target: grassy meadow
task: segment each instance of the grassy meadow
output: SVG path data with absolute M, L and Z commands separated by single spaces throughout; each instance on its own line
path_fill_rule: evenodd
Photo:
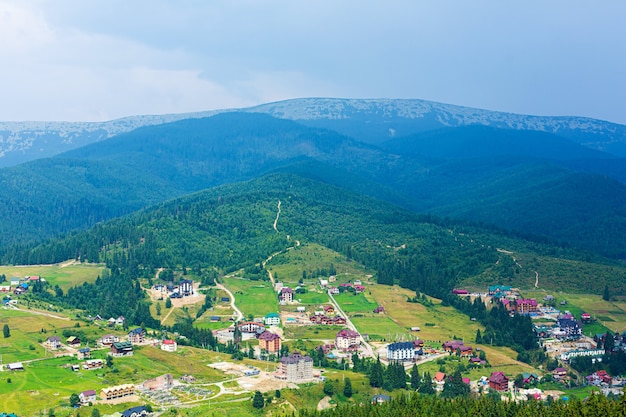
M 233 294 L 235 298 L 237 306 L 246 317 L 251 314 L 257 317 L 261 317 L 271 312 L 278 312 L 278 300 L 277 295 L 269 281 L 251 281 L 239 278 L 231 277 L 223 277 L 223 283 Z
M 97 276 L 101 274 L 104 269 L 104 265 L 100 264 L 84 264 L 71 262 L 59 263 L 61 264 L 47 265 L 23 266 L 0 266 L 0 274 L 4 274 L 8 280 L 12 277 L 39 276 L 43 278 L 52 286 L 58 285 L 64 292 L 68 289 L 74 286 L 80 285 L 84 282 L 95 282 Z

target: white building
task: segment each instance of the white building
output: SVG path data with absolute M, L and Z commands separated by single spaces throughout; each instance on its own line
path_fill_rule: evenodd
M 415 350 L 413 342 L 398 342 L 387 345 L 387 359 L 390 361 L 413 361 L 415 357 Z
M 338 349 L 346 350 L 358 348 L 360 344 L 360 335 L 358 332 L 346 329 L 344 329 L 337 333 L 335 341 L 335 344 Z

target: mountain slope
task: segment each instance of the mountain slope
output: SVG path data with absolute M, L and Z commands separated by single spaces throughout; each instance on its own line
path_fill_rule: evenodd
M 406 287 L 441 296 L 465 279 L 484 282 L 509 282 L 515 285 L 532 287 L 537 269 L 546 288 L 600 293 L 607 282 L 613 294 L 623 294 L 626 289 L 626 269 L 616 262 L 595 258 L 595 263 L 583 262 L 577 252 L 529 242 L 467 224 L 417 215 L 393 205 L 314 180 L 288 173 L 275 173 L 251 181 L 218 187 L 173 200 L 120 219 L 101 224 L 90 230 L 52 241 L 31 250 L 14 250 L 4 254 L 3 262 L 54 262 L 71 257 L 87 260 L 106 260 L 122 266 L 133 265 L 135 269 L 150 271 L 160 267 L 180 268 L 185 266 L 200 270 L 218 270 L 224 273 L 243 267 L 252 267 L 272 253 L 293 246 L 295 240 L 318 243 L 336 250 L 348 257 L 378 271 L 378 282 L 397 282 Z M 519 267 L 496 248 L 504 248 L 538 259 L 532 269 Z M 569 265 L 578 264 L 578 268 L 567 267 L 567 276 L 559 276 L 559 257 L 565 258 Z M 280 201 L 281 208 L 276 231 L 273 226 Z M 594 280 L 588 280 L 588 274 L 593 274 Z

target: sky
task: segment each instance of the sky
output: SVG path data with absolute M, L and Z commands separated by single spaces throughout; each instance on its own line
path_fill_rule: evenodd
M 378 98 L 415 98 L 480 108 L 524 114 L 585 116 L 626 124 L 626 2 L 619 0 L 588 1 L 566 0 L 508 2 L 500 0 L 453 1 L 397 0 L 131 0 L 0 0 L 0 121 L 28 120 L 103 121 L 132 115 L 174 113 L 241 107 L 299 97 Z

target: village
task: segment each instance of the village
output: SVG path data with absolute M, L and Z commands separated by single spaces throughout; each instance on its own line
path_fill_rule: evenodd
M 421 366 L 430 363 L 443 363 L 450 357 L 467 368 L 484 370 L 484 374 L 473 380 L 464 376 L 463 380 L 476 395 L 496 392 L 505 400 L 547 399 L 556 400 L 565 397 L 563 391 L 538 389 L 536 385 L 548 375 L 551 381 L 567 386 L 573 375 L 569 365 L 572 358 L 584 356 L 600 362 L 606 350 L 605 334 L 583 335 L 583 324 L 594 320 L 587 312 L 576 318 L 567 310 L 556 310 L 552 296 L 547 296 L 540 302 L 531 298 L 521 298 L 519 290 L 506 286 L 491 286 L 485 293 L 473 293 L 459 288 L 452 291 L 459 297 L 479 298 L 486 303 L 500 303 L 511 313 L 532 316 L 537 342 L 558 365 L 541 375 L 537 372 L 524 372 L 517 375 L 490 369 L 489 359 L 484 350 L 468 341 L 454 339 L 441 341 L 423 340 L 418 337 L 427 323 L 415 323 L 400 340 L 390 341 L 371 339 L 369 334 L 361 332 L 335 298 L 341 294 L 365 295 L 372 284 L 358 279 L 338 283 L 335 276 L 317 279 L 317 291 L 328 296 L 328 303 L 316 305 L 301 305 L 297 298 L 302 287 L 291 288 L 277 280 L 272 287 L 280 310 L 257 317 L 243 318 L 235 313 L 229 318 L 209 313 L 211 323 L 223 325 L 211 332 L 221 344 L 238 344 L 249 358 L 261 361 L 266 365 L 247 365 L 233 361 L 223 361 L 207 365 L 227 374 L 236 386 L 220 384 L 199 384 L 192 373 L 175 376 L 169 373 L 142 382 L 98 387 L 88 387 L 77 393 L 74 406 L 90 406 L 95 404 L 145 401 L 149 407 L 131 407 L 120 415 L 136 417 L 146 415 L 153 405 L 158 407 L 177 406 L 185 403 L 186 393 L 193 392 L 194 401 L 208 400 L 223 395 L 257 391 L 264 392 L 297 387 L 301 384 L 325 382 L 324 370 L 308 352 L 287 348 L 295 342 L 283 336 L 292 328 L 322 327 L 331 330 L 334 336 L 315 346 L 315 351 L 330 361 L 349 368 L 355 357 L 381 361 L 385 365 L 401 363 L 408 372 L 414 365 Z M 52 357 L 73 357 L 79 362 L 66 365 L 71 372 L 93 372 L 110 366 L 113 361 L 130 359 L 138 347 L 176 354 L 185 335 L 173 334 L 163 337 L 158 333 L 139 327 L 130 329 L 124 317 L 96 317 L 86 318 L 104 332 L 93 346 L 87 346 L 77 336 L 61 337 L 57 335 L 47 337 L 41 344 Z M 2 286 L 4 309 L 21 309 L 20 297 L 29 292 L 29 286 L 46 280 L 37 276 L 26 276 L 22 278 L 11 278 L 9 286 Z M 169 299 L 184 299 L 197 293 L 198 288 L 190 278 L 176 283 L 157 283 L 150 289 Z M 626 381 L 609 375 L 605 370 L 585 375 L 584 384 L 595 386 L 606 394 L 621 394 Z M 432 376 L 432 386 L 437 393 L 442 391 L 450 375 L 439 369 Z M 613 350 L 626 350 L 626 332 L 611 334 Z M 2 364 L 3 372 L 22 372 L 29 364 L 25 361 Z M 385 317 L 387 312 L 384 305 L 375 304 L 367 315 Z M 218 301 L 225 304 L 237 302 L 230 296 L 222 296 Z M 372 397 L 375 402 L 385 401 L 389 396 L 382 394 Z

